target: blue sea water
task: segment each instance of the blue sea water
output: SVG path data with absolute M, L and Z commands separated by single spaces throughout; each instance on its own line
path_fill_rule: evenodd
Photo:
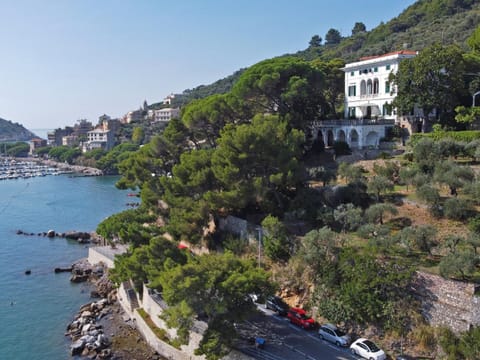
M 98 223 L 110 215 L 126 209 L 126 193 L 115 188 L 116 177 L 71 177 L 64 175 L 0 181 L 0 360 L 59 360 L 71 358 L 68 352 L 70 341 L 64 334 L 67 326 L 81 305 L 90 301 L 88 284 L 70 284 L 70 273 L 54 274 L 54 268 L 68 266 L 77 260 L 87 257 L 88 247 L 62 238 L 49 238 L 41 236 L 16 235 L 16 230 L 21 230 L 37 234 L 52 229 L 58 232 L 95 230 Z M 32 270 L 30 275 L 24 274 L 27 269 Z

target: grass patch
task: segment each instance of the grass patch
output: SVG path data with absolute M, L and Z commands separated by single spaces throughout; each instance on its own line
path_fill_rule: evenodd
M 165 329 L 160 328 L 157 326 L 155 324 L 151 318 L 149 314 L 147 314 L 143 308 L 136 309 L 140 315 L 145 322 L 146 322 L 149 327 L 160 340 L 176 348 L 176 349 L 180 349 L 180 345 L 178 341 L 172 340 L 169 338 L 167 333 Z

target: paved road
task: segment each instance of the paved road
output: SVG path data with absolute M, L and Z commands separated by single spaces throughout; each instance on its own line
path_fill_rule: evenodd
M 245 343 L 241 345 L 239 350 L 257 359 L 268 360 L 342 360 L 360 359 L 351 355 L 348 349 L 336 347 L 336 346 L 319 338 L 316 331 L 306 331 L 292 324 L 284 317 L 280 317 L 271 311 L 264 308 L 263 305 L 259 305 L 262 314 L 240 325 L 241 329 L 249 332 L 250 336 L 259 336 L 266 339 L 266 345 L 264 349 L 257 349 L 251 344 Z

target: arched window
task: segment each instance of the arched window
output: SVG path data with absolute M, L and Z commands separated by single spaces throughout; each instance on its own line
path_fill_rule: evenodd
M 373 82 L 373 94 L 379 94 L 379 81 L 376 77 Z
M 360 84 L 360 95 L 362 96 L 366 95 L 366 84 L 365 80 L 362 80 Z
M 372 80 L 369 79 L 367 82 L 367 92 L 366 90 L 367 95 L 371 95 L 372 93 L 372 89 L 373 91 L 372 86 L 373 88 Z

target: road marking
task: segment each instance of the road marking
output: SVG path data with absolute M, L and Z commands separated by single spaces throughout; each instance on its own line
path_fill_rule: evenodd
M 291 323 L 289 323 L 288 326 L 293 329 L 300 332 L 302 329 L 301 329 L 295 325 Z

